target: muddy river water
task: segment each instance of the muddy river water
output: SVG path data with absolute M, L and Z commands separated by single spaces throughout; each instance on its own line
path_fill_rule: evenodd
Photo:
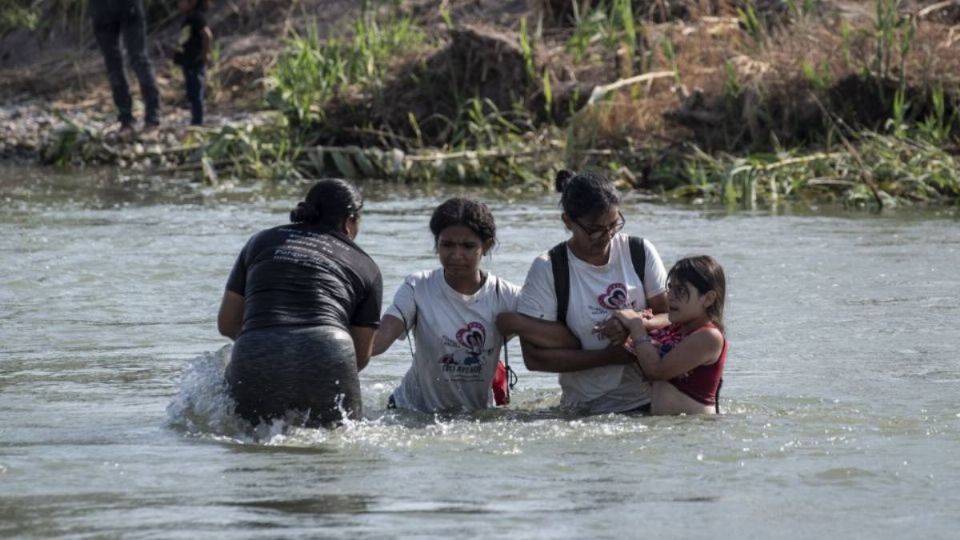
M 387 411 L 386 399 L 409 365 L 407 343 L 399 342 L 361 373 L 366 418 L 336 431 L 289 429 L 250 434 L 237 426 L 221 383 L 227 341 L 216 334 L 215 314 L 229 268 L 250 233 L 282 222 L 306 186 L 200 188 L 182 181 L 127 182 L 106 172 L 67 176 L 26 169 L 2 169 L 0 184 L 0 537 L 160 538 L 347 537 L 675 538 L 954 537 L 960 522 L 960 233 L 956 215 L 903 210 L 878 214 L 789 210 L 731 211 L 657 204 L 626 198 L 626 231 L 654 241 L 667 265 L 686 254 L 711 253 L 725 266 L 728 278 L 727 320 L 730 344 L 721 417 L 564 417 L 553 410 L 561 395 L 554 375 L 525 371 L 515 344 L 510 355 L 520 375 L 512 408 L 450 418 Z M 431 189 L 362 184 L 368 200 L 359 242 L 382 267 L 386 303 L 407 273 L 437 266 L 426 222 L 433 207 L 456 188 Z M 492 204 L 502 244 L 483 264 L 494 273 L 521 284 L 532 258 L 564 237 L 554 194 L 508 197 L 479 190 L 465 191 Z

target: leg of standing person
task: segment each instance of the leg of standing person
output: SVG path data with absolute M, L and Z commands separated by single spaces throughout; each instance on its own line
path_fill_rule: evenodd
M 95 37 L 102 54 L 114 102 L 118 110 L 118 119 L 122 128 L 129 128 L 133 126 L 132 104 L 119 41 L 120 37 L 120 19 L 112 6 L 101 3 L 91 12 Z
M 146 19 L 142 0 L 132 0 L 126 3 L 122 26 L 125 45 L 130 63 L 138 79 L 145 107 L 145 126 L 150 127 L 159 125 L 159 94 L 153 71 L 146 50 Z
M 204 65 L 189 67 L 184 65 L 183 72 L 185 81 L 187 97 L 190 104 L 192 125 L 203 125 L 204 108 L 203 99 L 204 101 L 205 67 Z

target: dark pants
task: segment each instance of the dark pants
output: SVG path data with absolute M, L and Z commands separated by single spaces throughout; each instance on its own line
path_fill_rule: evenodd
M 352 419 L 361 419 L 362 405 L 354 345 L 350 334 L 343 330 L 331 327 L 270 327 L 242 333 L 235 342 L 225 376 L 239 415 L 253 423 L 280 418 L 311 427 L 333 427 L 343 422 L 345 416 Z
M 196 125 L 203 125 L 204 107 L 203 103 L 204 97 L 204 88 L 206 72 L 205 66 L 201 64 L 197 66 L 182 66 L 186 90 L 187 99 L 189 103 L 191 112 L 191 124 Z
M 131 97 L 120 47 L 120 38 L 122 34 L 129 62 L 138 79 L 145 106 L 145 123 L 159 123 L 159 95 L 154 75 L 146 51 L 146 24 L 142 0 L 90 0 L 89 9 L 93 23 L 94 33 L 102 54 L 111 88 L 114 102 L 119 112 L 118 118 L 121 123 L 128 124 L 133 122 Z

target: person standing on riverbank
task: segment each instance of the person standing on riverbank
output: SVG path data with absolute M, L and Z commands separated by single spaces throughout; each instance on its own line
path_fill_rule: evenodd
M 643 376 L 634 359 L 621 345 L 627 336 L 626 329 L 612 317 L 616 310 L 627 308 L 642 310 L 649 307 L 653 314 L 643 320 L 651 329 L 667 325 L 666 273 L 658 252 L 650 242 L 621 233 L 626 221 L 619 209 L 621 198 L 613 184 L 602 175 L 561 171 L 555 179 L 556 190 L 561 193 L 562 221 L 571 234 L 569 239 L 536 258 L 531 266 L 521 293 L 518 312 L 500 315 L 497 322 L 502 333 L 519 335 L 525 364 L 532 371 L 558 372 L 562 390 L 561 407 L 576 414 L 593 414 L 645 411 L 650 403 L 650 384 Z M 566 330 L 566 338 L 559 340 L 544 337 L 558 328 Z
M 291 224 L 263 230 L 251 237 L 241 252 L 229 276 L 218 316 L 219 333 L 235 341 L 225 375 L 238 414 L 254 424 L 279 418 L 310 427 L 333 427 L 348 419 L 361 419 L 362 405 L 358 373 L 367 365 L 381 314 L 382 280 L 378 266 L 354 241 L 359 232 L 362 198 L 356 187 L 339 178 L 318 181 L 290 214 Z
M 427 412 L 468 412 L 495 406 L 494 391 L 492 387 L 504 341 L 495 324 L 497 314 L 516 310 L 520 287 L 480 269 L 481 260 L 496 244 L 496 225 L 493 215 L 486 204 L 467 198 L 452 198 L 437 206 L 429 222 L 441 268 L 406 276 L 384 316 L 374 341 L 374 355 L 381 354 L 402 335 L 414 331 L 416 345 L 411 366 L 399 385 L 390 396 L 388 407 Z
M 159 94 L 155 78 L 146 50 L 146 20 L 142 0 L 90 0 L 89 7 L 95 37 L 103 57 L 115 105 L 118 109 L 118 119 L 122 131 L 132 131 L 134 119 L 132 112 L 132 101 L 120 47 L 120 38 L 122 34 L 129 63 L 138 79 L 145 106 L 144 129 L 151 129 L 159 126 Z
M 190 105 L 192 125 L 202 125 L 204 117 L 204 87 L 206 75 L 206 67 L 209 62 L 209 53 L 213 37 L 212 32 L 206 21 L 206 13 L 208 6 L 208 0 L 178 0 L 178 9 L 184 17 L 181 26 L 181 32 L 174 58 L 174 62 L 181 67 L 183 73 L 187 99 Z

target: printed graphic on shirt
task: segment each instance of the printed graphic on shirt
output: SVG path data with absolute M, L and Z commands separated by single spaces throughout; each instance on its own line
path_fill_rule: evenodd
M 295 264 L 315 269 L 327 269 L 330 265 L 329 261 L 321 255 L 332 256 L 336 253 L 337 248 L 341 248 L 336 240 L 326 235 L 305 231 L 291 229 L 286 243 L 276 249 L 273 257 L 275 261 Z
M 459 329 L 454 340 L 447 336 L 443 336 L 443 343 L 447 350 L 454 349 L 440 358 L 441 370 L 449 380 L 462 381 L 477 381 L 482 380 L 484 357 L 492 353 L 493 347 L 486 348 L 486 329 L 482 323 L 474 321 Z
M 592 305 L 588 307 L 591 315 L 591 319 L 597 322 L 605 320 L 610 317 L 610 311 L 626 308 L 631 305 L 629 299 L 626 285 L 618 282 L 610 284 L 603 293 L 597 296 L 597 305 Z
M 683 337 L 681 330 L 678 326 L 671 325 L 661 329 L 650 332 L 652 343 L 657 350 L 659 356 L 662 358 L 672 351 L 673 348 L 682 341 Z M 678 376 L 678 378 L 686 378 L 690 372 Z
M 609 285 L 605 292 L 597 297 L 599 305 L 611 310 L 617 310 L 622 309 L 628 306 L 628 295 L 626 285 L 622 283 L 614 283 Z

